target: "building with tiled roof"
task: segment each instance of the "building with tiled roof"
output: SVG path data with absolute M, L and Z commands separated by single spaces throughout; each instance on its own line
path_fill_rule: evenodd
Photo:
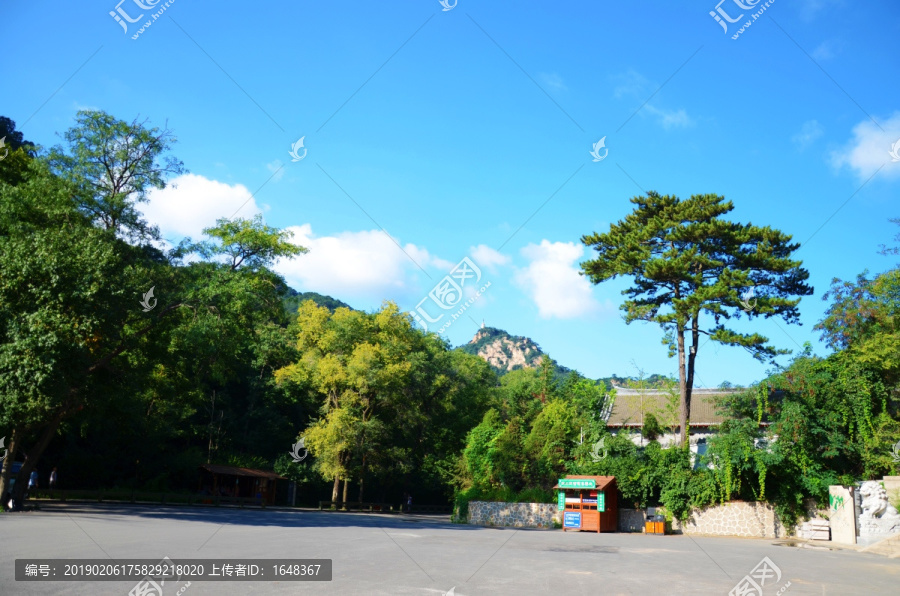
M 647 414 L 652 413 L 663 427 L 677 427 L 680 399 L 680 394 L 656 390 L 640 390 L 617 388 L 616 398 L 608 410 L 607 427 L 618 429 L 627 428 L 640 429 Z M 715 398 L 734 392 L 729 390 L 715 389 L 693 389 L 691 408 L 689 419 L 691 428 L 709 428 L 717 426 L 725 419 L 716 409 Z
M 639 446 L 646 445 L 649 441 L 642 432 L 647 414 L 652 414 L 664 430 L 663 434 L 654 439 L 664 447 L 676 444 L 679 427 L 680 396 L 677 390 L 673 393 L 656 389 L 639 390 L 627 388 L 617 387 L 615 398 L 603 414 L 610 432 L 613 436 L 623 431 L 630 433 L 632 441 Z M 701 455 L 706 452 L 706 440 L 715 433 L 717 428 L 726 418 L 716 408 L 716 399 L 740 390 L 694 388 L 692 392 L 691 411 L 689 419 L 690 433 L 689 440 L 692 453 Z

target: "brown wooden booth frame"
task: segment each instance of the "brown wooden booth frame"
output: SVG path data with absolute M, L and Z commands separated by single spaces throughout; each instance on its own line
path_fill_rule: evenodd
M 617 484 L 614 476 L 594 476 L 572 475 L 562 478 L 554 488 L 564 495 L 565 502 L 557 501 L 563 508 L 563 530 L 583 530 L 601 532 L 617 532 L 618 521 L 617 500 Z M 578 526 L 566 526 L 568 513 L 570 521 L 577 515 L 579 522 Z M 598 510 L 601 499 L 606 503 L 603 511 Z M 569 488 L 565 485 L 576 484 L 584 487 Z
M 214 499 L 221 497 L 252 500 L 259 504 L 274 505 L 276 497 L 276 485 L 278 481 L 288 480 L 273 472 L 232 466 L 209 464 L 201 465 L 200 491 L 201 495 L 209 495 L 203 502 L 212 503 Z

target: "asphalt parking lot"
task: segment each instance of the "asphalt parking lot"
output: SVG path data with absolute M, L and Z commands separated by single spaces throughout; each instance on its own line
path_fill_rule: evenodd
M 900 583 L 900 560 L 846 550 L 820 550 L 783 546 L 778 541 L 629 534 L 603 534 L 507 528 L 487 528 L 447 523 L 446 516 L 407 516 L 325 512 L 166 507 L 69 503 L 43 505 L 39 511 L 0 515 L 0 594 L 128 595 L 137 584 L 133 581 L 95 582 L 16 582 L 13 560 L 26 558 L 95 559 L 277 559 L 310 558 L 333 559 L 333 579 L 329 582 L 262 581 L 242 582 L 168 582 L 161 587 L 163 595 L 196 596 L 207 594 L 399 594 L 468 596 L 482 594 L 629 594 L 642 595 L 701 594 L 786 595 L 816 594 L 897 594 Z M 759 589 L 745 581 L 749 576 Z M 149 590 L 142 596 L 159 596 Z

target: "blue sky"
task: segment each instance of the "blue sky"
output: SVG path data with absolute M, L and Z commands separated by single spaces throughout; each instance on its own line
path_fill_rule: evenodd
M 680 196 L 716 192 L 735 202 L 732 220 L 776 227 L 793 235 L 817 293 L 801 301 L 802 326 L 745 319 L 736 328 L 766 334 L 777 346 L 795 349 L 810 340 L 819 354 L 827 353 L 812 328 L 827 307 L 821 298 L 833 277 L 852 278 L 865 269 L 881 272 L 895 263 L 876 252 L 900 230 L 886 220 L 899 216 L 900 165 L 887 153 L 900 136 L 899 4 L 889 1 L 775 0 L 753 21 L 765 1 L 725 0 L 717 8 L 736 21 L 726 33 L 710 14 L 717 2 L 469 2 L 444 11 L 438 0 L 393 3 L 329 2 L 174 2 L 138 36 L 139 27 L 166 2 L 125 0 L 117 6 L 131 18 L 145 15 L 125 32 L 110 14 L 118 3 L 94 0 L 57 6 L 7 1 L 0 8 L 4 26 L 3 109 L 30 141 L 51 147 L 81 108 L 99 108 L 127 121 L 138 117 L 173 130 L 179 139 L 174 151 L 191 173 L 153 196 L 144 211 L 171 242 L 213 224 L 216 218 L 261 213 L 268 224 L 290 229 L 311 252 L 277 268 L 297 290 L 327 293 L 368 311 L 388 298 L 411 311 L 464 256 L 480 267 L 485 293 L 444 333 L 455 346 L 469 340 L 481 322 L 532 338 L 557 360 L 592 377 L 676 371 L 655 326 L 623 323 L 618 307 L 625 280 L 593 286 L 577 275 L 578 264 L 591 256 L 579 241 L 582 235 L 604 230 L 631 211 L 628 199 L 648 189 Z M 698 355 L 698 384 L 753 383 L 768 369 L 738 349 L 705 344 Z M 595 163 L 588 151 L 604 136 L 606 157 Z M 295 163 L 288 152 L 301 136 L 306 155 Z

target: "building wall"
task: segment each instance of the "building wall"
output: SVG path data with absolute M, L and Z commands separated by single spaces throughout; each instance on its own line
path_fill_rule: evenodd
M 641 447 L 648 445 L 652 441 L 642 436 L 637 428 L 630 428 L 624 429 L 620 428 L 610 427 L 608 429 L 611 435 L 615 436 L 622 432 L 628 433 L 630 439 L 636 446 Z M 715 431 L 710 429 L 696 429 L 692 428 L 689 439 L 691 451 L 696 454 L 699 440 L 707 440 L 715 435 Z M 655 439 L 663 448 L 668 448 L 676 444 L 678 440 L 678 435 L 670 433 L 663 433 Z

